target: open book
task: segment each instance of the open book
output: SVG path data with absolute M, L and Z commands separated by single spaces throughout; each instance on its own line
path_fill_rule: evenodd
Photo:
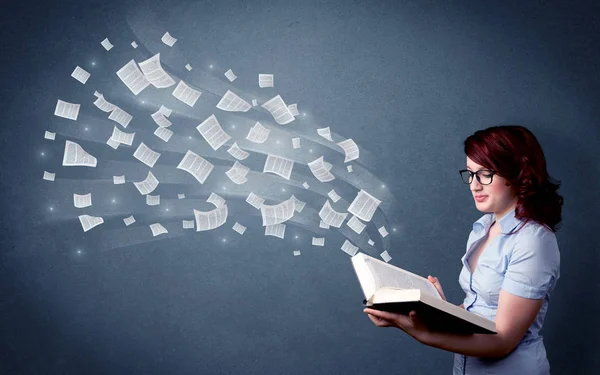
M 435 287 L 427 279 L 360 252 L 359 252 L 351 258 L 352 263 L 365 297 L 363 304 L 370 308 L 408 315 L 410 311 L 416 310 L 418 316 L 431 330 L 466 334 L 477 333 L 496 334 L 495 322 L 443 300 Z

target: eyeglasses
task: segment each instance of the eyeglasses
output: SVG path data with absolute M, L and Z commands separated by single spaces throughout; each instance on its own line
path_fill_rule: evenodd
M 476 172 L 472 172 L 468 170 L 464 169 L 459 171 L 459 172 L 464 183 L 469 185 L 472 183 L 474 174 L 476 177 L 478 182 L 483 185 L 488 185 L 492 183 L 494 174 L 497 172 L 483 169 Z

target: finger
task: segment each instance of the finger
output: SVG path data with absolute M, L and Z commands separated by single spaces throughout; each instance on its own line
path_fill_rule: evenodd
M 391 321 L 395 320 L 398 316 L 398 314 L 391 313 L 383 311 L 367 308 L 366 307 L 363 311 L 366 313 L 373 315 L 377 317 L 385 319 L 389 321 Z

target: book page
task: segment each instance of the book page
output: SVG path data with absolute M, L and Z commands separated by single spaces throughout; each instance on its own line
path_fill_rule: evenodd
M 436 297 L 441 298 L 441 297 L 431 282 L 420 276 L 389 264 L 372 257 L 365 256 L 365 263 L 373 276 L 375 283 L 375 290 L 382 288 L 415 289 L 419 289 L 424 292 Z

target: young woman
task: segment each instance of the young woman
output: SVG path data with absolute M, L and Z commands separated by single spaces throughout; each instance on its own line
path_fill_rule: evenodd
M 550 368 L 540 330 L 543 324 L 551 294 L 560 276 L 560 255 L 555 234 L 561 219 L 563 199 L 557 192 L 560 184 L 548 175 L 545 158 L 539 142 L 527 128 L 520 126 L 497 126 L 477 131 L 465 140 L 466 169 L 459 171 L 463 182 L 469 185 L 477 210 L 487 213 L 474 223 L 468 239 L 465 255 L 461 259 L 463 267 L 458 280 L 466 295 L 462 308 L 495 321 L 497 335 L 480 334 L 462 335 L 430 331 L 413 310 L 408 316 L 370 309 L 363 310 L 378 327 L 398 327 L 423 344 L 449 351 L 454 353 L 454 374 L 550 374 Z M 445 299 L 442 287 L 437 278 L 429 276 L 430 280 Z

